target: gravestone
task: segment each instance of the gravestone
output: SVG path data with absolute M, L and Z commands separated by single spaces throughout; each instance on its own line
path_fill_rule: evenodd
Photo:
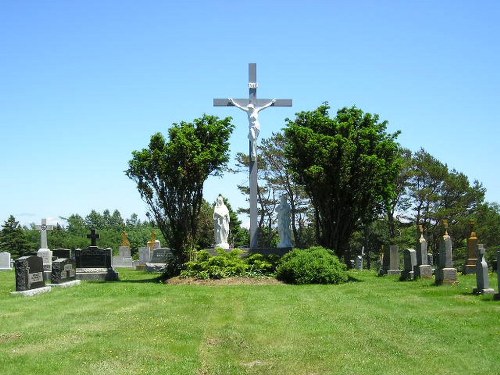
M 142 247 L 140 248 L 139 249 L 139 263 L 141 264 L 145 264 L 151 261 L 151 250 L 147 247 Z
M 150 250 L 151 251 L 155 249 L 161 248 L 161 244 L 159 240 L 156 239 L 156 233 L 153 231 L 151 235 L 151 237 L 150 241 L 147 242 L 147 246 Z
M 464 266 L 464 274 L 472 274 L 476 273 L 477 265 L 477 254 L 478 240 L 476 232 L 474 230 L 474 223 L 472 220 L 469 222 L 470 230 L 470 235 L 467 240 L 468 258 L 466 263 Z
M 113 256 L 113 267 L 117 267 L 132 268 L 134 267 L 133 262 L 131 255 L 131 252 L 130 247 L 126 246 L 120 246 L 119 249 L 119 255 L 117 256 Z
M 96 240 L 100 238 L 93 228 L 87 238 L 91 239 L 91 245 L 86 249 L 79 249 L 75 250 L 76 274 L 76 278 L 80 280 L 114 281 L 118 280 L 118 273 L 112 268 L 112 249 L 101 249 L 96 246 Z
M 429 255 L 427 251 L 427 242 L 425 238 L 423 232 L 424 234 L 423 226 L 419 224 L 420 237 L 417 243 L 416 252 L 416 259 L 417 263 L 414 270 L 414 276 L 424 278 L 432 278 L 432 267 L 429 263 Z
M 399 248 L 397 245 L 391 245 L 387 248 L 386 248 L 383 255 L 382 268 L 380 271 L 381 275 L 387 274 L 388 275 L 401 275 L 400 265 Z
M 363 259 L 362 255 L 358 255 L 356 258 L 356 269 L 361 270 L 363 269 Z
M 500 300 L 500 250 L 497 250 L 496 254 L 497 266 L 497 278 L 498 282 L 497 284 L 499 291 L 498 293 L 494 295 L 494 299 L 496 300 Z
M 40 248 L 36 254 L 43 259 L 44 275 L 45 280 L 50 279 L 52 263 L 52 253 L 48 247 L 47 236 L 47 231 L 52 230 L 54 226 L 46 224 L 46 220 L 45 218 L 41 220 L 41 225 L 37 225 L 36 227 L 40 232 L 40 244 L 41 242 Z
M 60 249 L 56 249 L 52 250 L 52 254 L 54 258 L 55 257 L 59 259 L 65 258 L 70 259 L 74 258 L 71 249 L 66 249 L 58 248 Z
M 16 286 L 16 292 L 12 292 L 12 294 L 21 294 L 27 296 L 33 295 L 50 291 L 51 288 L 45 285 L 43 273 L 44 274 L 43 259 L 37 256 L 25 256 L 18 258 L 15 262 Z
M 0 271 L 7 270 L 12 270 L 11 265 L 11 254 L 8 252 L 0 252 Z
M 445 233 L 442 237 L 440 241 L 440 248 L 438 258 L 438 263 L 436 271 L 436 276 L 435 283 L 439 285 L 444 283 L 449 284 L 458 283 L 457 270 L 453 267 L 452 252 L 452 242 L 451 238 L 448 234 L 447 230 L 448 226 L 447 221 L 443 221 L 445 229 Z
M 53 261 L 52 265 L 51 282 L 50 286 L 68 287 L 80 284 L 80 280 L 76 280 L 76 264 L 73 259 L 65 258 L 61 258 Z
M 150 262 L 146 263 L 146 270 L 149 272 L 163 272 L 167 265 L 174 260 L 174 256 L 170 248 L 160 248 L 159 249 L 155 249 L 152 253 Z
M 477 287 L 473 291 L 474 294 L 489 294 L 494 293 L 494 289 L 490 288 L 489 281 L 488 267 L 487 263 L 485 259 L 485 249 L 483 244 L 478 244 L 476 251 L 476 275 Z
M 415 269 L 417 265 L 417 255 L 415 250 L 411 249 L 406 249 L 403 251 L 404 267 L 403 271 L 401 275 L 401 280 L 413 280 L 415 277 Z

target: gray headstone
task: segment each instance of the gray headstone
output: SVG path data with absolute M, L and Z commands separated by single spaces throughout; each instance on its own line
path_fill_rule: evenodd
M 432 278 L 432 267 L 430 262 L 429 264 L 429 257 L 433 256 L 427 252 L 427 242 L 424 237 L 422 232 L 420 239 L 417 241 L 416 254 L 417 265 L 414 268 L 414 277 L 428 278 Z
M 483 244 L 478 244 L 476 252 L 476 275 L 477 287 L 473 291 L 474 294 L 485 294 L 494 293 L 494 289 L 490 288 L 489 282 L 488 267 L 487 263 L 485 259 L 485 249 Z
M 497 250 L 496 254 L 497 266 L 497 275 L 498 283 L 499 293 L 495 294 L 494 297 L 495 300 L 500 300 L 500 250 Z
M 173 256 L 171 249 L 167 248 L 160 248 L 152 251 L 152 254 L 151 259 L 149 263 L 167 263 Z
M 452 242 L 451 238 L 447 233 L 441 238 L 440 245 L 440 249 L 438 259 L 438 266 L 436 270 L 436 284 L 440 284 L 445 283 L 450 284 L 458 282 L 458 277 L 456 268 L 453 268 L 452 251 Z
M 35 256 L 23 256 L 15 261 L 16 283 L 16 291 L 27 291 L 33 289 L 41 288 L 45 287 L 45 283 L 43 275 L 44 268 L 42 258 Z
M 143 264 L 150 262 L 151 258 L 151 250 L 147 247 L 141 247 L 143 248 L 139 248 L 139 261 L 142 265 Z
M 75 280 L 76 278 L 76 265 L 74 260 L 67 258 L 62 258 L 54 261 L 52 264 L 51 282 L 54 284 L 58 284 Z
M 359 254 L 356 258 L 356 269 L 361 270 L 363 269 L 363 257 L 360 255 Z
M 44 248 L 42 248 L 38 250 L 37 255 L 43 259 L 43 263 L 44 273 L 45 280 L 49 280 L 51 272 L 52 268 L 52 257 L 53 255 L 51 250 Z
M 404 269 L 401 276 L 401 279 L 406 280 L 412 280 L 415 278 L 415 274 L 414 270 L 417 265 L 417 255 L 415 250 L 411 249 L 405 249 L 403 252 L 404 265 Z
M 133 261 L 131 255 L 131 251 L 129 246 L 120 246 L 119 249 L 119 255 L 112 258 L 112 261 L 113 267 L 132 268 L 134 267 Z
M 0 252 L 0 271 L 3 270 L 11 270 L 11 254 L 8 252 Z

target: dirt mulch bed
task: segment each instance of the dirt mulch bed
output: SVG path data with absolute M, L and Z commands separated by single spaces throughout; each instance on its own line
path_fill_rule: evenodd
M 166 284 L 177 285 L 280 285 L 284 283 L 274 278 L 270 277 L 233 277 L 221 279 L 212 279 L 206 280 L 191 278 L 187 278 L 176 277 L 166 280 Z

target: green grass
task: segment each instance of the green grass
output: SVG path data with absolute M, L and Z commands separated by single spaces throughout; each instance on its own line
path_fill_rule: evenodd
M 400 282 L 394 277 L 377 277 L 369 271 L 350 273 L 360 281 L 339 285 L 249 285 L 227 286 L 165 285 L 155 282 L 154 276 L 143 272 L 120 269 L 121 282 L 101 283 L 86 282 L 76 288 L 54 289 L 49 293 L 32 297 L 11 296 L 9 292 L 15 289 L 14 272 L 0 272 L 0 374 L 9 374 L 282 374 L 498 374 L 500 366 L 500 301 L 492 301 L 492 296 L 475 296 L 470 293 L 475 285 L 475 276 L 461 276 L 459 286 L 434 286 L 432 281 Z M 492 287 L 497 290 L 496 275 L 491 275 Z

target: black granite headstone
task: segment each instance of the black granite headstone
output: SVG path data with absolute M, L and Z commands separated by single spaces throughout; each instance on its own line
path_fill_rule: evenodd
M 72 258 L 71 250 L 69 249 L 56 249 L 52 250 L 52 255 L 59 259 L 64 258 Z
M 16 285 L 16 291 L 25 291 L 33 289 L 45 287 L 45 283 L 43 275 L 44 268 L 43 267 L 43 258 L 36 256 L 23 256 L 16 260 L 15 261 Z
M 101 249 L 97 247 L 91 246 L 89 248 L 80 250 L 75 250 L 75 254 L 76 268 L 111 268 L 112 253 L 110 249 Z
M 75 261 L 71 259 L 65 258 L 61 258 L 63 259 L 58 259 L 54 261 L 52 265 L 51 282 L 54 284 L 59 284 L 65 282 L 71 281 L 76 279 L 76 270 Z

